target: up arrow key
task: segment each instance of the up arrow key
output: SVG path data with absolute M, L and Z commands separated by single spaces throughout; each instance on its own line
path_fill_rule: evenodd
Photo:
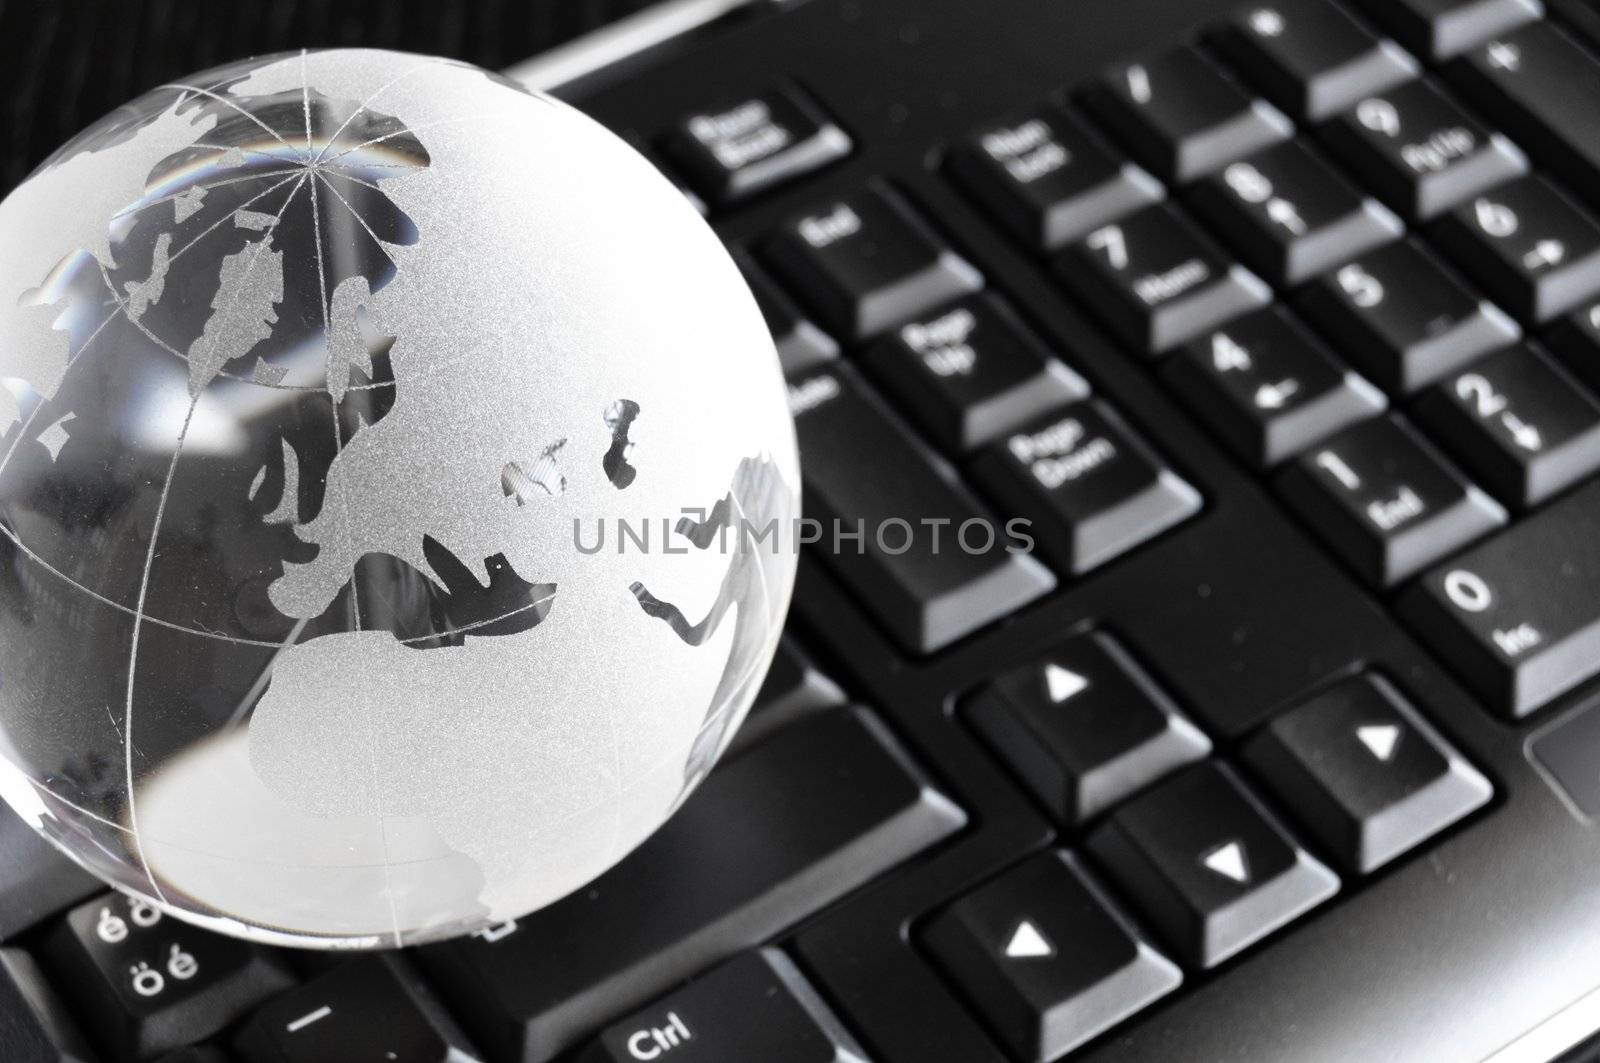
M 1059 704 L 1068 700 L 1086 688 L 1089 684 L 1086 678 L 1059 665 L 1049 662 L 1044 669 L 1044 676 L 1048 695 L 1052 703 Z
M 1400 727 L 1392 724 L 1377 724 L 1356 727 L 1356 736 L 1363 744 L 1379 761 L 1388 762 L 1392 757 L 1400 736 Z
M 1236 841 L 1231 841 L 1203 855 L 1202 863 L 1208 869 L 1239 884 L 1249 883 L 1250 875 L 1242 845 Z
M 1005 947 L 1004 954 L 1007 959 L 1020 959 L 1048 957 L 1054 954 L 1054 948 L 1031 921 L 1023 920 L 1018 924 Z

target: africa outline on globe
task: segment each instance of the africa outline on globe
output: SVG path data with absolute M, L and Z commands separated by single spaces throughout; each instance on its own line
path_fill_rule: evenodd
M 623 142 L 575 111 L 467 64 L 394 53 L 340 50 L 265 57 L 160 88 L 80 134 L 0 204 L 0 796 L 98 875 L 193 922 L 264 940 L 351 947 L 418 943 L 517 916 L 577 889 L 641 842 L 704 777 L 747 709 L 775 647 L 793 581 L 799 472 L 775 354 L 759 312 L 721 244 L 673 186 Z M 628 552 L 617 533 L 623 522 L 658 538 Z

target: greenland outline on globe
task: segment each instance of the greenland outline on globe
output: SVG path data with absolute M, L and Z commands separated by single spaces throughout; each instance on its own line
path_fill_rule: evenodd
M 346 947 L 409 944 L 455 934 L 539 908 L 589 881 L 641 842 L 702 779 L 747 709 L 774 650 L 793 581 L 799 471 L 776 358 L 759 312 L 720 243 L 674 187 L 622 141 L 573 110 L 464 63 L 377 51 L 326 51 L 254 59 L 158 89 L 80 134 L 0 204 L 0 794 L 29 821 L 96 874 L 193 922 L 261 940 Z

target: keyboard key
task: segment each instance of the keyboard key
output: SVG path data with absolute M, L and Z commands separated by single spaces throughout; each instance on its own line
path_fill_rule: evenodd
M 1270 467 L 1318 442 L 1347 425 L 1382 412 L 1388 404 L 1382 392 L 1333 358 L 1322 343 L 1278 305 L 1251 313 L 1190 344 L 1165 366 L 1167 379 L 1185 403 L 1197 412 L 1239 456 L 1258 469 Z
M 950 148 L 946 168 L 1005 226 L 1035 250 L 1054 251 L 1100 225 L 1165 197 L 1161 184 L 1141 168 L 1118 157 L 1073 116 L 1046 106 L 1019 118 L 989 126 Z
M 864 355 L 864 362 L 899 404 L 909 409 L 921 426 L 947 451 L 959 454 L 972 450 L 1053 407 L 1087 396 L 1090 389 L 1080 376 L 1056 359 L 1045 344 L 996 298 L 980 292 L 910 322 L 879 339 Z
M 1007 671 L 973 697 L 967 707 L 968 718 L 1057 819 L 1069 826 L 1078 825 L 1176 768 L 1208 755 L 1211 742 L 1177 710 L 1176 706 L 1112 637 L 1100 632 L 1069 638 L 1047 657 Z
M 1106 404 L 1090 399 L 1036 421 L 987 449 L 973 465 L 974 479 L 1013 511 L 1033 521 L 1027 530 L 1044 553 L 1074 575 L 1086 573 L 1198 513 L 1202 503 L 1199 493 L 1170 469 Z
M 0 941 L 7 940 L 56 912 L 102 890 L 103 884 L 73 863 L 18 816 L 8 804 L 0 800 Z
M 789 297 L 770 280 L 760 268 L 743 256 L 737 256 L 736 261 L 768 326 L 783 370 L 787 374 L 800 373 L 837 358 L 839 353 L 838 344 L 807 318 Z
M 897 193 L 879 182 L 858 193 L 786 222 L 764 248 L 771 265 L 822 318 L 822 323 L 833 333 L 854 341 L 873 335 L 955 297 L 983 287 L 979 272 L 946 245 Z
M 1429 445 L 1391 416 L 1361 421 L 1294 460 L 1279 477 L 1280 488 L 1307 523 L 1371 585 L 1382 588 L 1396 584 L 1505 522 L 1505 510 L 1459 475 Z
M 1540 351 L 1521 344 L 1484 359 L 1425 393 L 1414 407 L 1415 418 L 1460 459 L 1465 468 L 1505 503 L 1518 509 L 1534 506 L 1600 469 L 1600 406 Z
M 1293 124 L 1266 101 L 1254 98 L 1192 46 L 1180 46 L 1148 59 L 1118 66 L 1105 74 L 1085 99 L 1104 127 L 1125 140 L 1137 158 L 1168 183 L 1185 183 L 1269 144 L 1291 137 Z
M 1252 273 L 1228 259 L 1219 247 L 1168 204 L 1159 204 L 1094 230 L 1054 260 L 1055 271 L 1078 297 L 1109 324 L 1123 340 L 1142 353 L 1161 353 L 1244 311 L 1269 303 L 1272 290 Z
M 836 683 L 817 668 L 810 657 L 786 634 L 780 642 L 751 710 L 737 732 L 726 755 L 748 748 L 781 728 L 825 709 L 846 704 L 845 695 Z
M 1528 176 L 1500 186 L 1447 213 L 1435 224 L 1433 234 L 1442 251 L 1487 290 L 1491 298 L 1524 320 L 1544 323 L 1600 293 L 1600 226 L 1542 177 Z
M 1403 233 L 1403 225 L 1388 209 L 1357 191 L 1300 141 L 1288 141 L 1229 164 L 1197 185 L 1193 192 L 1194 203 L 1239 251 L 1247 266 L 1279 286 L 1293 286 L 1378 245 L 1392 241 Z
M 1017 1058 L 1034 1063 L 1049 1063 L 1175 989 L 1183 981 L 1181 971 L 1149 944 L 1094 883 L 1074 856 L 1057 851 L 1040 853 L 954 902 L 929 923 L 923 939 L 947 975 L 963 990 Z
M 18 948 L 0 948 L 0 1047 L 7 1063 L 92 1063 L 96 1059 L 71 1021 L 64 1006 L 29 955 Z
M 1514 131 L 1517 141 L 1545 168 L 1549 169 L 1576 192 L 1595 201 L 1595 186 L 1600 180 L 1600 59 L 1551 22 L 1539 21 L 1481 43 L 1452 63 L 1449 70 L 1464 94 L 1486 114 L 1506 129 Z
M 1414 626 L 1492 708 L 1511 716 L 1524 715 L 1600 672 L 1600 512 L 1600 481 L 1593 481 L 1430 572 L 1401 599 L 1401 609 Z
M 1484 127 L 1429 81 L 1417 80 L 1364 98 L 1325 126 L 1321 132 L 1337 158 L 1353 169 L 1384 201 L 1412 221 L 1427 220 L 1529 170 L 1523 152 L 1502 135 Z
M 1053 590 L 1055 579 L 1045 567 L 1026 554 L 1009 552 L 1008 530 L 960 483 L 955 472 L 911 433 L 893 412 L 863 384 L 848 366 L 792 380 L 789 397 L 806 474 L 803 487 L 805 513 L 821 523 L 819 548 L 825 561 L 910 653 L 931 653 Z
M 339 965 L 313 981 L 275 999 L 258 1011 L 236 1038 L 234 1044 L 245 1063 L 343 1063 L 356 1060 L 391 1063 L 470 1063 L 478 1057 L 453 1021 L 398 953 L 365 956 Z
M 773 88 L 727 107 L 685 116 L 666 139 L 665 149 L 703 197 L 719 205 L 731 204 L 847 156 L 852 146 L 850 138 L 810 99 L 793 90 Z
M 1544 14 L 1541 0 L 1361 0 L 1364 13 L 1386 27 L 1409 51 L 1439 61 L 1458 54 L 1491 37 L 1539 18 Z
M 1579 811 L 1590 819 L 1600 815 L 1600 702 L 1592 702 L 1541 733 L 1530 742 L 1529 751 Z
M 1405 395 L 1422 388 L 1488 352 L 1511 343 L 1522 334 L 1519 325 L 1496 307 L 1481 299 L 1420 245 L 1406 240 L 1374 250 L 1306 286 L 1296 303 L 1300 311 L 1323 333 L 1330 337 L 1341 354 L 1368 378 L 1395 395 Z
M 420 959 L 478 1045 L 494 1057 L 546 1063 L 615 1015 L 650 1000 L 697 971 L 766 940 L 964 827 L 967 816 L 936 791 L 882 726 L 862 709 L 836 709 L 788 727 L 712 773 L 670 820 L 620 864 L 568 898 L 492 932 L 421 948 Z
M 1267 4 L 1239 10 L 1215 41 L 1223 54 L 1276 104 L 1300 120 L 1320 121 L 1353 104 L 1358 99 L 1416 76 L 1417 62 L 1391 41 L 1377 38 L 1338 7 L 1323 0 L 1314 0 L 1286 10 Z
M 283 960 L 276 954 L 241 940 L 216 934 L 168 917 L 149 905 L 119 893 L 105 894 L 71 910 L 46 939 L 45 961 L 55 981 L 92 1034 L 115 1059 L 142 1060 L 212 1036 L 294 982 Z
M 1210 760 L 1191 767 L 1120 807 L 1088 840 L 1089 848 L 1188 966 L 1211 968 L 1336 893 L 1339 878 L 1302 848 L 1227 766 Z
M 1588 303 L 1566 315 L 1547 329 L 1543 336 L 1546 347 L 1560 358 L 1564 366 L 1580 379 L 1592 391 L 1600 391 L 1600 299 Z
M 1245 745 L 1244 756 L 1272 787 L 1275 794 L 1347 873 L 1372 872 L 1487 802 L 1493 792 L 1489 782 L 1443 739 L 1387 681 L 1373 674 L 1350 676 L 1276 718 Z
M 868 1057 L 785 953 L 773 948 L 742 954 L 649 1006 L 607 1027 L 579 1063 L 636 1063 L 654 1060 L 675 1063 L 737 1063 L 744 1060 L 765 1063 L 866 1063 Z

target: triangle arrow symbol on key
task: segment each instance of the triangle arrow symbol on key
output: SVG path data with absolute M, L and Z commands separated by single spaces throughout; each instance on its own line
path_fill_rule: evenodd
M 1086 678 L 1054 663 L 1046 663 L 1044 670 L 1044 676 L 1048 695 L 1052 703 L 1059 704 L 1070 699 L 1089 685 Z
M 1009 959 L 1038 958 L 1054 955 L 1054 948 L 1031 921 L 1025 919 L 1018 924 L 1005 947 L 1004 956 Z
M 1388 762 L 1392 757 L 1400 736 L 1400 727 L 1392 724 L 1375 724 L 1356 727 L 1356 736 L 1369 751 L 1381 762 Z
M 1243 847 L 1238 841 L 1229 841 L 1206 854 L 1202 858 L 1203 865 L 1210 870 L 1239 884 L 1247 884 L 1250 876 Z

